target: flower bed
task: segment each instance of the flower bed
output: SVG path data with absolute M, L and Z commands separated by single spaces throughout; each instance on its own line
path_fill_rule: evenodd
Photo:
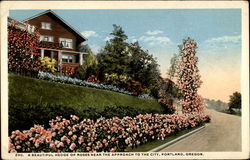
M 60 76 L 45 72 L 39 72 L 38 74 L 38 78 L 43 80 L 47 80 L 55 82 L 64 83 L 72 84 L 77 85 L 83 86 L 96 88 L 101 89 L 109 90 L 125 94 L 129 95 L 133 95 L 134 94 L 130 92 L 112 85 L 107 85 L 100 83 L 95 83 L 82 80 L 75 78 L 73 78 L 65 76 Z M 150 99 L 152 98 L 147 94 L 143 94 L 138 96 L 139 98 Z
M 77 116 L 71 116 L 70 120 L 59 117 L 50 121 L 51 128 L 46 129 L 42 126 L 36 125 L 29 130 L 25 130 L 22 132 L 18 130 L 12 132 L 11 136 L 9 138 L 9 152 L 73 152 L 110 152 L 123 151 L 127 147 L 131 147 L 133 148 L 141 144 L 158 139 L 162 140 L 166 137 L 181 130 L 198 126 L 202 123 L 210 121 L 210 117 L 203 114 L 196 114 L 181 115 L 153 114 L 139 115 L 133 118 L 129 117 L 125 117 L 121 119 L 116 117 L 109 119 L 101 117 L 95 122 L 89 119 L 80 120 Z

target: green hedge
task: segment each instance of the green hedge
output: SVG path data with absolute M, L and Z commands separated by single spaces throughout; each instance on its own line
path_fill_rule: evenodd
M 103 116 L 101 117 L 111 118 L 116 116 L 120 118 L 127 116 L 133 117 L 139 114 L 153 113 L 157 113 L 157 111 L 155 110 L 150 110 L 140 109 L 132 107 L 126 106 L 107 106 L 103 108 L 105 109 L 99 109 L 95 107 L 89 107 L 82 110 L 75 109 L 71 107 L 63 106 L 55 106 L 35 105 L 37 106 L 30 105 L 18 106 L 14 105 L 9 107 L 9 133 L 12 133 L 10 132 L 19 129 L 17 130 L 22 130 L 29 129 L 35 124 L 37 124 L 44 125 L 46 128 L 49 127 L 49 121 L 57 116 L 62 116 L 68 119 L 70 118 L 70 115 L 76 115 L 83 119 L 83 118 L 87 118 L 95 120 L 100 117 Z

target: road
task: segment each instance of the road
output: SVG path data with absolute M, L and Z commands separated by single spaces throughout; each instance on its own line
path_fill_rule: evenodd
M 158 152 L 206 152 L 212 151 L 216 152 L 221 151 L 241 151 L 241 117 L 227 114 L 215 111 L 216 110 L 207 110 L 207 113 L 211 115 L 212 119 L 210 123 L 203 129 L 177 142 L 176 143 L 165 148 Z

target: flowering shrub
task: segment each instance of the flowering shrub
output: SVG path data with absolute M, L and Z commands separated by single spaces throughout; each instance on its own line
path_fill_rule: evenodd
M 197 43 L 189 38 L 186 41 L 185 39 L 183 43 L 180 47 L 181 53 L 181 60 L 179 72 L 178 85 L 183 95 L 182 105 L 183 109 L 183 112 L 203 112 L 204 108 L 205 108 L 204 104 L 204 100 L 198 94 L 198 89 L 201 85 L 202 82 L 200 78 L 201 78 L 198 67 L 197 68 L 198 58 L 196 57 L 196 53 Z
M 87 81 L 89 82 L 96 83 L 100 83 L 100 80 L 94 75 L 90 75 L 92 76 L 88 77 Z
M 36 125 L 28 130 L 21 131 L 17 130 L 12 132 L 9 138 L 9 152 L 13 153 L 14 152 L 110 152 L 123 151 L 128 147 L 135 147 L 153 140 L 163 140 L 168 136 L 181 130 L 198 126 L 199 125 L 210 120 L 207 116 L 200 114 L 173 115 L 161 114 L 147 114 L 143 115 L 138 115 L 134 118 L 130 117 L 125 117 L 121 119 L 117 117 L 107 119 L 103 117 L 100 118 L 95 122 L 89 119 L 80 120 L 77 116 L 71 116 L 70 120 L 60 117 L 51 120 L 50 123 L 51 128 L 46 129 L 42 126 Z
M 48 57 L 44 57 L 42 60 L 40 57 L 40 60 L 42 64 L 43 68 L 44 66 L 45 71 L 49 72 L 53 72 L 52 73 L 56 71 L 56 65 L 57 63 L 55 59 L 52 59 Z
M 93 87 L 95 88 L 109 90 L 125 94 L 132 95 L 134 94 L 132 93 L 124 90 L 112 85 L 107 85 L 100 83 L 94 83 L 82 80 L 75 78 L 73 78 L 65 76 L 55 75 L 50 73 L 44 72 L 39 72 L 38 74 L 38 78 L 44 80 L 48 80 L 61 83 L 67 83 L 71 84 L 84 86 L 89 87 Z M 150 98 L 150 96 L 146 94 L 145 95 L 141 95 L 140 98 Z
M 32 34 L 27 31 L 28 30 L 23 30 L 16 28 L 16 24 L 12 23 L 14 24 L 9 25 L 8 28 L 8 67 L 9 71 L 26 75 L 27 74 L 37 74 L 38 71 L 43 69 L 42 68 L 41 63 L 37 62 L 39 55 L 38 51 L 39 45 L 39 34 L 37 30 Z
M 76 70 L 74 67 L 63 66 L 61 70 L 62 72 L 70 76 L 74 74 L 75 74 Z

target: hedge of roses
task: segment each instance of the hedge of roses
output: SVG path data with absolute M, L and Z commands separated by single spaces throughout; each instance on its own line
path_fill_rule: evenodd
M 89 82 L 84 80 L 76 79 L 78 78 L 73 78 L 66 76 L 55 75 L 47 72 L 39 72 L 38 74 L 38 78 L 43 80 L 47 80 L 55 82 L 64 83 L 65 83 L 90 87 L 101 89 L 109 90 L 125 94 L 129 95 L 133 95 L 133 93 L 117 87 L 112 85 L 106 85 L 101 83 L 97 83 Z M 138 96 L 139 98 L 150 99 L 152 98 L 147 94 L 143 94 Z
M 81 120 L 76 116 L 71 116 L 70 120 L 60 117 L 51 120 L 50 123 L 51 128 L 46 129 L 40 125 L 34 125 L 30 130 L 18 131 L 20 130 L 13 131 L 9 139 L 9 152 L 13 153 L 16 152 L 104 152 L 110 152 L 123 151 L 128 147 L 136 147 L 141 144 L 143 144 L 156 139 L 163 140 L 168 136 L 181 130 L 198 126 L 202 123 L 210 121 L 210 117 L 203 114 L 194 113 L 185 115 L 151 114 L 139 115 L 133 118 L 129 117 L 125 117 L 121 119 L 117 117 L 107 119 L 103 117 L 100 118 L 95 121 L 88 119 Z

